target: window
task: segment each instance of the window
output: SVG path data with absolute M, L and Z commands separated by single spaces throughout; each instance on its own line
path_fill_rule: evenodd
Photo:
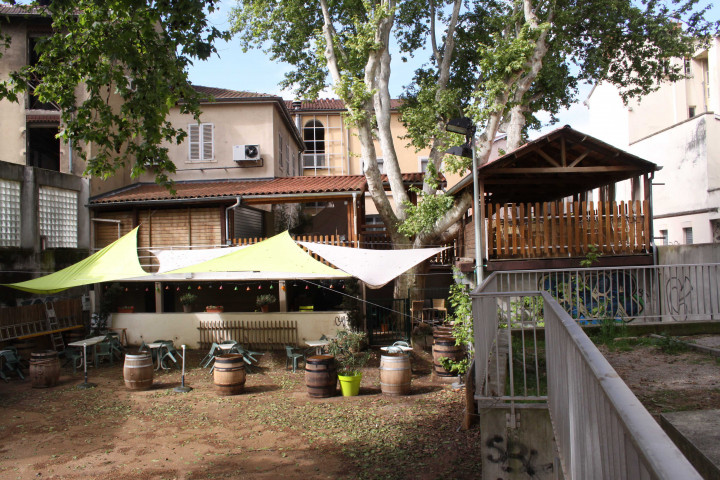
M 190 162 L 197 161 L 212 161 L 214 158 L 214 131 L 213 124 L 206 123 L 200 124 L 192 124 L 188 125 L 189 148 L 189 155 L 188 159 Z
M 26 160 L 28 166 L 60 172 L 60 141 L 57 137 L 59 130 L 59 125 L 47 125 L 27 124 L 26 132 L 27 150 Z
M 303 166 L 306 168 L 316 168 L 325 166 L 325 130 L 323 124 L 316 120 L 311 120 L 306 123 L 303 129 L 303 139 L 305 144 L 306 150 L 303 156 Z
M 690 118 L 694 117 L 696 113 L 696 108 L 695 106 L 691 106 L 688 108 L 688 112 L 689 118 Z
M 376 158 L 376 160 L 380 174 L 384 174 L 386 173 L 384 167 L 384 159 L 382 158 Z
M 366 227 L 366 232 L 372 232 L 383 231 L 385 230 L 385 226 L 380 216 L 381 215 L 366 215 L 365 221 Z
M 420 172 L 424 173 L 427 171 L 428 161 L 429 161 L 429 157 L 418 157 L 419 161 L 419 164 Z
M 28 85 L 27 108 L 37 110 L 59 110 L 59 108 L 56 104 L 48 102 L 46 103 L 40 101 L 38 97 L 34 94 L 35 88 L 43 81 L 43 77 L 37 73 L 33 73 Z M 40 56 L 37 49 L 38 45 L 49 37 L 44 36 L 30 36 L 28 39 L 28 65 L 35 67 L 39 61 Z
M 78 221 L 77 217 L 78 201 L 78 192 L 56 188 L 40 186 L 39 191 L 39 212 L 40 234 L 46 241 L 45 245 L 49 248 L 77 248 L 77 239 Z
M 693 232 L 692 227 L 684 227 L 683 230 L 684 244 L 690 245 L 693 244 Z
M 685 75 L 690 75 L 691 73 L 691 59 L 687 57 L 684 60 L 684 71 Z
M 661 242 L 662 245 L 668 245 L 668 230 L 660 230 Z
M 20 241 L 21 215 L 20 204 L 20 196 L 21 188 L 19 182 L 0 179 L 0 246 L 7 247 L 20 247 Z

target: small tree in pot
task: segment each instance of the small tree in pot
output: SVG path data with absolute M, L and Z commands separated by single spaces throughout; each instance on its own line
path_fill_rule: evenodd
M 256 301 L 257 306 L 259 306 L 262 312 L 266 312 L 269 310 L 269 306 L 277 301 L 277 297 L 271 294 L 263 294 L 257 296 Z
M 187 313 L 192 311 L 192 304 L 197 300 L 198 296 L 192 293 L 184 293 L 180 298 L 180 302 L 183 306 L 183 311 Z
M 364 367 L 370 358 L 370 351 L 363 351 L 366 341 L 366 333 L 349 330 L 338 330 L 335 338 L 331 340 L 328 346 L 329 353 L 334 356 L 338 365 L 338 377 L 340 381 L 343 396 L 351 396 L 358 395 L 362 374 L 360 369 Z

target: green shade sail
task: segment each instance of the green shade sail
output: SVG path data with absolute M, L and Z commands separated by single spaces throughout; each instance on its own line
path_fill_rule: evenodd
M 32 293 L 47 294 L 56 293 L 72 287 L 96 283 L 114 281 L 123 279 L 149 275 L 141 268 L 137 253 L 137 237 L 139 226 L 130 232 L 106 247 L 87 258 L 67 268 L 45 276 L 22 282 L 3 285 Z
M 317 278 L 325 277 L 329 278 L 350 277 L 349 274 L 328 266 L 316 260 L 295 243 L 287 231 L 258 243 L 241 249 L 229 254 L 197 264 L 167 272 L 167 275 L 185 273 L 223 272 L 283 272 L 288 274 L 288 278 L 303 278 L 303 276 L 311 276 Z

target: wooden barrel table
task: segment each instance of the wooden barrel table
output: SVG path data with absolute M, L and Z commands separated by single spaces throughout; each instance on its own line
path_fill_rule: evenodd
M 305 376 L 308 395 L 315 398 L 322 398 L 334 396 L 336 394 L 338 378 L 335 357 L 330 355 L 318 355 L 306 358 Z
M 30 376 L 33 388 L 46 388 L 58 385 L 60 373 L 60 364 L 57 351 L 51 350 L 46 350 L 38 352 L 32 352 L 30 356 L 29 367 Z
M 213 370 L 215 390 L 221 396 L 234 395 L 241 393 L 244 389 L 246 378 L 245 364 L 243 355 L 237 354 L 224 354 L 216 357 Z
M 380 384 L 382 393 L 389 395 L 407 395 L 410 393 L 411 379 L 411 372 L 410 359 L 408 355 L 404 353 L 389 353 L 381 355 L 380 363 Z
M 439 376 L 447 377 L 456 376 L 457 375 L 446 370 L 442 365 L 439 359 L 444 357 L 458 362 L 464 358 L 464 353 L 461 346 L 456 345 L 456 339 L 453 337 L 436 336 L 432 348 L 434 372 Z
M 131 390 L 147 390 L 152 387 L 153 379 L 153 373 L 154 369 L 151 353 L 140 353 L 138 354 L 126 354 L 123 372 L 124 376 L 124 381 L 127 388 Z

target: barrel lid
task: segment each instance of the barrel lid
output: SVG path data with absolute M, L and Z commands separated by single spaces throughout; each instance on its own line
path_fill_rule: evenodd
M 317 355 L 313 356 L 307 357 L 307 361 L 312 361 L 319 362 L 333 360 L 335 356 L 329 355 Z

